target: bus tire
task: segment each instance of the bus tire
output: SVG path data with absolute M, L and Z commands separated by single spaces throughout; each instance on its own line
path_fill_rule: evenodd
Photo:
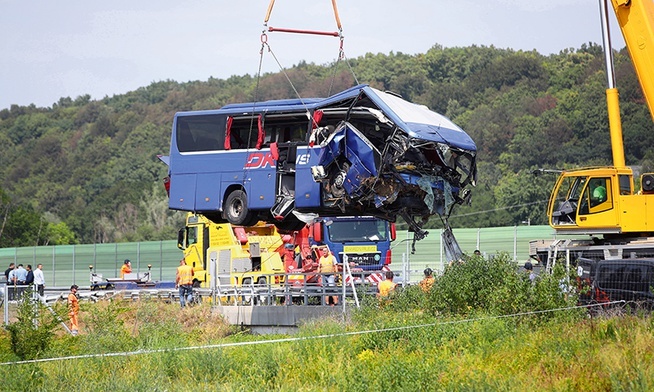
M 224 213 L 225 211 L 225 217 L 230 224 L 237 225 L 246 225 L 256 218 L 253 213 L 248 210 L 247 196 L 244 191 L 239 189 L 230 193 L 226 199 Z

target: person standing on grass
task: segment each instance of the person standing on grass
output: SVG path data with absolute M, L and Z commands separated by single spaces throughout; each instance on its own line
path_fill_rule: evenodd
M 181 307 L 184 308 L 186 305 L 186 299 L 188 295 L 192 294 L 192 288 L 193 278 L 194 272 L 192 267 L 186 264 L 185 258 L 180 260 L 180 265 L 177 269 L 176 278 L 176 286 L 179 290 L 180 302 Z
M 24 291 L 24 287 L 17 287 L 25 285 L 25 281 L 27 277 L 27 271 L 23 268 L 23 264 L 18 264 L 17 268 L 16 268 L 10 272 L 10 277 L 12 277 L 12 283 L 14 286 L 14 299 L 19 300 L 22 296 Z
M 34 270 L 34 285 L 36 286 L 36 290 L 41 299 L 44 295 L 45 280 L 43 271 L 42 270 L 43 267 L 42 264 L 38 264 L 36 270 Z
M 536 277 L 536 275 L 533 270 L 533 265 L 531 262 L 527 261 L 524 265 L 524 270 L 525 268 L 526 273 L 528 273 L 529 279 L 532 283 L 535 281 Z
M 68 304 L 69 316 L 71 327 L 71 331 L 73 336 L 77 336 L 79 332 L 78 318 L 79 308 L 79 302 L 76 294 L 79 286 L 73 284 L 70 289 L 70 292 L 67 300 Z
M 5 270 L 6 284 L 8 286 L 13 285 L 13 279 L 15 267 L 15 262 L 10 262 L 9 267 Z M 8 294 L 8 300 L 13 300 L 15 295 L 15 289 L 9 289 Z
M 9 265 L 9 266 L 5 271 L 4 273 L 6 278 L 7 285 L 9 285 L 10 284 L 9 275 L 12 270 L 14 270 L 15 266 L 15 263 L 13 262 L 12 261 Z

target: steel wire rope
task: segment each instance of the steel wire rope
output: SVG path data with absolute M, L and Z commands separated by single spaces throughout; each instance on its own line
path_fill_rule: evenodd
M 507 318 L 542 314 L 561 311 L 580 309 L 588 309 L 595 307 L 619 304 L 625 304 L 627 301 L 622 300 L 594 304 L 580 305 L 559 308 L 521 312 L 505 315 L 501 315 L 440 322 L 393 327 L 355 331 L 299 337 L 254 341 L 225 343 L 196 346 L 178 347 L 136 351 L 78 355 L 6 362 L 0 362 L 0 366 L 17 365 L 60 361 L 93 358 L 100 358 L 123 357 L 137 355 L 205 349 L 225 348 L 243 346 L 301 341 L 361 335 L 375 333 L 387 332 L 432 327 L 443 325 L 452 325 L 487 320 L 503 319 Z
M 267 9 L 263 25 L 263 29 L 261 35 L 261 43 L 259 67 L 257 75 L 257 83 L 255 89 L 255 100 L 253 104 L 253 116 L 251 120 L 250 131 L 250 135 L 253 127 L 254 115 L 254 111 L 258 97 L 259 82 L 261 77 L 261 71 L 264 53 L 264 48 L 267 48 L 284 76 L 293 90 L 296 96 L 306 111 L 306 116 L 310 121 L 312 129 L 318 125 L 292 81 L 288 74 L 268 43 L 268 39 L 266 31 L 278 31 L 294 33 L 300 33 L 338 36 L 340 40 L 338 56 L 334 66 L 332 77 L 327 95 L 330 96 L 335 80 L 337 67 L 341 59 L 344 59 L 357 85 L 359 83 L 355 73 L 347 58 L 343 49 L 344 37 L 342 33 L 342 26 L 337 7 L 336 0 L 331 0 L 338 32 L 335 34 L 313 31 L 286 29 L 275 29 L 267 26 L 273 9 L 275 0 L 271 0 Z M 337 168 L 342 171 L 340 163 L 336 162 Z M 244 169 L 244 178 L 245 176 L 245 167 Z
M 262 39 L 262 46 L 261 59 L 263 59 L 263 50 L 264 46 L 267 47 L 273 58 L 279 67 L 281 71 L 291 86 L 297 97 L 306 111 L 307 118 L 311 120 L 312 124 L 316 122 L 306 106 L 304 101 L 295 87 L 287 73 L 285 69 L 280 62 L 268 43 Z M 340 163 L 335 161 L 338 169 L 342 169 Z M 260 66 L 258 78 L 260 77 L 261 65 Z M 265 37 L 265 32 L 261 34 Z M 257 87 L 258 89 L 258 82 Z
M 347 66 L 355 81 L 355 85 L 359 85 L 358 79 L 348 59 L 345 55 L 344 49 L 343 48 L 344 38 L 342 34 L 342 30 L 339 29 L 340 44 L 339 51 L 336 62 L 332 68 L 333 70 L 329 88 L 327 96 L 331 96 L 332 91 L 334 84 L 337 71 L 340 61 L 344 59 Z
M 261 35 L 261 42 L 260 55 L 254 94 L 253 98 L 252 113 L 250 120 L 250 124 L 247 141 L 246 148 L 246 152 L 249 152 L 251 135 L 253 127 L 254 121 L 254 116 L 258 99 L 259 88 L 261 76 L 261 72 L 263 60 L 264 47 L 267 45 L 267 36 L 264 29 Z M 242 180 L 242 184 L 245 188 L 245 183 L 247 170 L 246 169 L 248 157 L 246 153 L 245 158 L 245 164 L 243 165 Z

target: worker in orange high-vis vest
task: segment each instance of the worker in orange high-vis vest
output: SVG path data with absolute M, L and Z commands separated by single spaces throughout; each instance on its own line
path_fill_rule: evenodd
M 79 308 L 79 303 L 78 299 L 76 295 L 78 289 L 78 285 L 71 285 L 70 292 L 67 299 L 69 311 L 69 316 L 71 327 L 71 332 L 73 336 L 76 336 L 79 332 L 78 318 Z
M 127 258 L 124 262 L 123 266 L 121 267 L 120 274 L 120 278 L 123 279 L 124 279 L 125 275 L 132 272 L 131 263 L 132 262 L 128 259 Z
M 180 304 L 182 308 L 186 306 L 186 297 L 192 294 L 192 285 L 194 272 L 192 267 L 186 264 L 185 259 L 180 260 L 180 265 L 177 269 L 176 280 L 176 286 L 179 290 Z

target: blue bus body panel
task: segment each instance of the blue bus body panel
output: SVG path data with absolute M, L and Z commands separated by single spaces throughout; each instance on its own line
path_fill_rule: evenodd
M 179 174 L 175 176 L 176 187 L 171 185 L 170 191 L 169 206 L 172 209 L 186 211 L 195 211 L 195 204 L 196 182 L 197 175 L 193 174 Z
M 250 209 L 268 209 L 272 207 L 275 201 L 276 177 L 276 172 L 274 167 L 266 167 L 251 170 L 247 170 L 246 193 L 251 196 L 248 199 Z
M 221 175 L 220 173 L 202 173 L 197 175 L 197 182 L 195 196 L 195 210 L 205 210 L 205 211 L 221 209 L 222 207 Z
M 295 207 L 301 209 L 316 208 L 321 206 L 321 184 L 312 180 L 311 167 L 317 165 L 321 156 L 324 152 L 324 148 L 318 147 L 308 148 L 310 147 L 302 147 L 297 150 L 296 168 L 295 197 Z

